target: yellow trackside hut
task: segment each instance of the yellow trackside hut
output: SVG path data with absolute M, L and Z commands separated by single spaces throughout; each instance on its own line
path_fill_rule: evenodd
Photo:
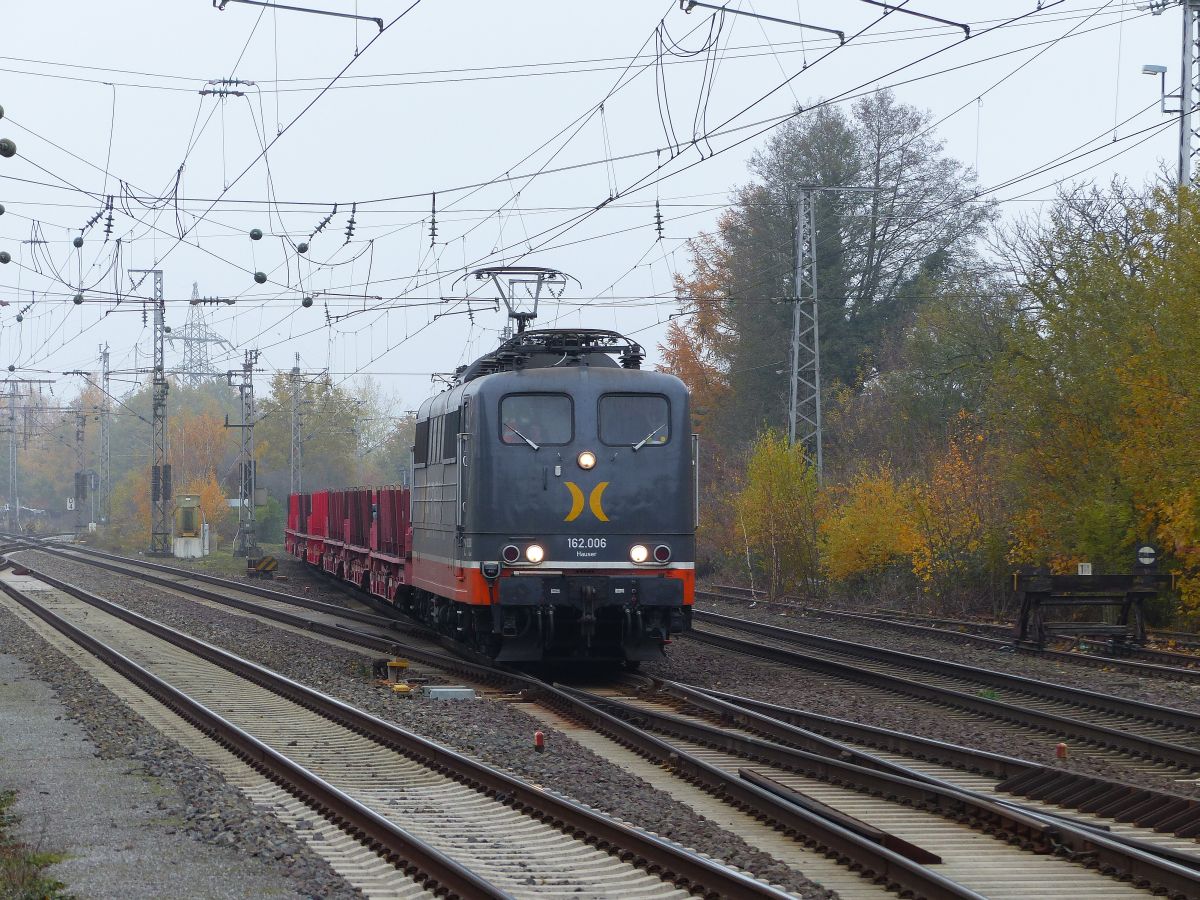
M 177 558 L 197 558 L 206 555 L 207 551 L 206 529 L 198 495 L 177 495 L 174 522 L 173 555 Z

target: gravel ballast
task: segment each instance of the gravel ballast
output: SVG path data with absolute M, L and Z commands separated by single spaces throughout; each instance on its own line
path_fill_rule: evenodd
M 5 725 L 0 731 L 0 787 L 18 790 L 17 812 L 28 843 L 66 857 L 48 871 L 77 896 L 120 900 L 182 896 L 206 898 L 277 897 L 362 897 L 283 825 L 260 811 L 201 760 L 161 735 L 83 670 L 6 610 L 0 609 L 0 701 Z
M 34 551 L 25 551 L 13 557 L 138 612 L 229 650 L 415 732 L 677 842 L 751 872 L 804 898 L 823 898 L 836 896 L 664 793 L 590 751 L 560 732 L 547 731 L 547 752 L 537 753 L 533 748 L 532 734 L 547 727 L 515 706 L 500 702 L 473 701 L 445 702 L 418 695 L 399 697 L 376 685 L 370 675 L 369 656 L 184 599 L 153 585 Z M 286 589 L 313 596 L 295 581 Z

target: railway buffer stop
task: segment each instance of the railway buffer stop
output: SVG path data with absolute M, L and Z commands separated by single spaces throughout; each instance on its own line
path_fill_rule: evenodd
M 1072 575 L 1052 575 L 1044 569 L 1015 573 L 1013 586 L 1020 612 L 1016 627 L 1016 642 L 1043 648 L 1049 640 L 1065 638 L 1081 641 L 1105 642 L 1112 653 L 1120 653 L 1122 648 L 1145 645 L 1146 640 L 1145 603 L 1156 598 L 1165 580 L 1158 570 L 1158 551 L 1150 544 L 1137 547 L 1134 569 L 1130 574 L 1091 574 L 1089 564 L 1080 565 L 1080 573 Z

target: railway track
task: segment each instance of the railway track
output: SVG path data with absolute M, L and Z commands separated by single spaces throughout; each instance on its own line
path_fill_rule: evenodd
M 434 649 L 403 644 L 389 620 L 385 627 L 372 619 L 359 630 L 328 623 L 310 623 L 308 630 L 326 630 L 337 639 L 373 649 L 400 653 L 484 683 L 503 684 L 597 735 L 605 735 L 611 742 L 630 748 L 654 765 L 663 767 L 727 803 L 747 810 L 740 830 L 758 846 L 770 843 L 773 854 L 825 883 L 836 883 L 838 875 L 814 872 L 813 867 L 825 863 L 821 854 L 833 854 L 844 867 L 863 870 L 869 880 L 918 896 L 977 896 L 969 884 L 959 885 L 937 870 L 897 855 L 855 832 L 842 828 L 828 815 L 800 807 L 741 777 L 735 767 L 719 765 L 697 745 L 652 734 L 578 694 L 561 691 L 524 676 L 445 656 Z M 256 613 L 304 627 L 292 604 L 296 601 L 318 613 L 316 618 L 333 617 L 341 608 L 267 589 L 230 581 L 226 590 L 209 591 L 219 580 L 209 576 L 200 594 L 210 594 L 242 607 L 263 601 Z M 106 569 L 140 577 L 150 574 L 169 583 L 173 589 L 188 593 L 192 573 L 183 573 L 168 566 L 59 550 L 56 555 L 102 565 Z M 1177 896 L 1189 895 L 1180 886 L 1137 876 L 1138 863 L 1108 868 Z M 262 597 L 232 598 L 245 587 Z M 859 893 L 872 886 L 852 877 Z M 772 844 L 769 833 L 772 829 L 782 836 Z M 1098 886 L 1109 892 L 1113 884 L 1106 880 Z M 1039 767 L 1018 768 L 1013 771 L 1028 772 Z M 762 836 L 755 836 L 754 828 L 762 829 Z
M 324 621 L 310 621 L 285 607 L 296 600 L 306 608 L 317 604 L 318 618 L 332 616 L 339 607 L 232 581 L 228 591 L 201 589 L 196 596 L 206 602 L 221 603 L 279 622 L 323 634 L 342 642 L 376 651 L 398 654 L 481 684 L 505 687 L 510 693 L 555 710 L 594 735 L 604 734 L 613 745 L 635 748 L 636 752 L 720 799 L 720 805 L 748 810 L 742 825 L 751 837 L 759 830 L 766 841 L 780 830 L 787 833 L 779 843 L 806 864 L 800 870 L 808 873 L 814 867 L 832 872 L 844 879 L 847 867 L 851 870 L 849 880 L 860 892 L 877 886 L 921 897 L 941 898 L 977 896 L 924 867 L 843 829 L 822 817 L 784 803 L 770 793 L 710 767 L 673 746 L 556 688 L 523 674 L 448 655 L 426 643 L 412 644 L 391 632 L 378 636 L 370 630 L 349 629 Z M 63 548 L 37 547 L 53 556 L 92 564 L 103 563 L 102 568 L 139 578 L 146 576 L 140 561 L 82 555 Z M 170 579 L 159 564 L 152 564 L 155 579 L 167 578 L 173 590 L 192 591 L 181 583 L 191 579 Z M 261 609 L 251 599 L 233 596 L 245 587 L 264 595 Z M 841 862 L 830 866 L 826 854 Z M 39 577 L 48 577 L 32 570 Z
M 1012 652 L 1085 666 L 1125 672 L 1141 676 L 1200 683 L 1200 656 L 1151 647 L 1129 648 L 1119 657 L 1097 652 L 1105 645 L 1098 643 L 1080 642 L 1081 650 L 1039 648 L 1013 642 L 1013 626 L 933 617 L 887 610 L 871 613 L 853 612 L 810 606 L 787 600 L 767 600 L 761 592 L 733 586 L 720 586 L 714 590 L 696 589 L 697 599 L 730 600 L 779 605 L 829 619 L 1003 649 Z M 1170 639 L 1181 646 L 1200 646 L 1187 643 L 1181 633 L 1170 633 L 1173 637 L 1160 633 L 1151 635 L 1152 639 L 1164 643 Z
M 612 689 L 577 693 L 601 708 L 671 740 L 675 745 L 714 766 L 792 797 L 797 802 L 823 806 L 844 817 L 848 828 L 860 828 L 904 854 L 933 863 L 950 878 L 987 897 L 1097 897 L 1121 894 L 1127 890 L 1096 872 L 1083 871 L 1075 860 L 1087 859 L 1103 870 L 1110 867 L 1100 859 L 1109 851 L 1125 859 L 1114 871 L 1129 871 L 1128 851 L 1153 867 L 1157 857 L 1180 881 L 1173 886 L 1154 881 L 1158 890 L 1190 892 L 1200 859 L 1191 841 L 1155 836 L 1158 840 L 1141 840 L 1132 828 L 1129 835 L 1112 835 L 1098 819 L 1099 830 L 1043 812 L 1038 813 L 869 754 L 847 758 L 846 746 L 833 741 L 814 740 L 814 735 L 766 716 L 755 715 L 681 685 L 667 683 L 661 695 L 628 695 Z
M 504 897 L 570 894 L 597 897 L 687 897 L 691 891 L 711 896 L 781 897 L 786 895 L 756 880 L 412 734 L 257 665 L 41 573 L 4 573 L 0 584 L 3 595 L 94 654 L 226 748 L 300 798 L 333 829 L 341 829 L 398 866 L 400 886 L 412 874 L 425 889 L 465 897 Z
M 1148 640 L 1157 645 L 1168 645 L 1167 650 L 1160 646 L 1126 647 L 1119 656 L 1106 656 L 1100 651 L 1107 648 L 1106 642 L 1069 639 L 1061 639 L 1060 645 L 1064 647 L 1076 646 L 1078 650 L 1069 652 L 1063 649 L 1043 651 L 1057 658 L 1073 658 L 1077 660 L 1100 659 L 1106 664 L 1117 663 L 1129 667 L 1131 671 L 1152 675 L 1157 674 L 1155 666 L 1167 670 L 1161 674 L 1193 680 L 1200 678 L 1200 656 L 1193 652 L 1180 652 L 1172 647 L 1200 650 L 1200 642 L 1195 634 L 1169 631 L 1148 631 Z M 1015 626 L 931 616 L 886 609 L 856 615 L 868 621 L 910 629 L 925 630 L 944 635 L 961 635 L 968 638 L 992 635 L 996 641 L 1008 640 L 1010 644 Z M 1140 665 L 1135 660 L 1144 660 L 1147 665 Z M 1023 647 L 1028 650 L 1037 652 L 1037 648 Z
M 978 793 L 993 799 L 1003 799 L 1005 794 L 1022 796 L 1027 807 L 1058 817 L 1064 816 L 1115 832 L 1142 845 L 1153 845 L 1156 853 L 1183 854 L 1177 859 L 1194 866 L 1200 849 L 1195 839 L 1200 833 L 1200 803 L 1188 797 L 1165 795 L 1019 759 L 869 725 L 679 683 L 663 682 L 655 696 L 659 701 L 718 723 L 728 723 L 780 744 L 835 756 L 844 761 Z
M 876 608 L 872 614 L 879 617 L 900 620 L 909 620 L 927 622 L 940 627 L 955 628 L 972 628 L 984 631 L 1012 635 L 1013 625 L 937 616 L 922 613 L 884 608 Z M 1147 636 L 1156 643 L 1174 643 L 1179 646 L 1200 650 L 1200 635 L 1194 632 L 1168 630 L 1164 629 L 1148 629 Z M 719 590 L 736 592 L 749 590 L 722 586 Z
M 1013 740 L 1045 740 L 1045 734 L 1088 747 L 1091 754 L 1103 757 L 1127 769 L 1192 784 L 1200 773 L 1200 715 L 1179 710 L 890 650 L 698 611 L 691 639 L 780 664 L 819 672 L 844 684 L 906 703 L 956 710 L 984 720 L 1004 723 L 1014 734 Z

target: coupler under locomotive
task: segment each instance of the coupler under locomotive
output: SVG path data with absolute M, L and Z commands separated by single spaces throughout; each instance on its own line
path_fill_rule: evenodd
M 690 609 L 683 605 L 683 582 L 678 579 L 654 576 L 550 575 L 523 574 L 493 580 L 493 603 L 490 608 L 492 637 L 499 640 L 495 659 L 508 662 L 582 659 L 638 662 L 659 657 L 672 636 L 690 628 Z

